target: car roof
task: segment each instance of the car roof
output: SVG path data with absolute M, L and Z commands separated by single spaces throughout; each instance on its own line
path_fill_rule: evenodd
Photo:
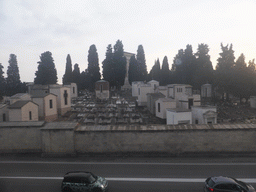
M 221 176 L 216 176 L 218 177 L 211 177 L 212 181 L 216 182 L 215 183 L 215 184 L 224 183 L 236 184 L 237 183 L 233 178 Z
M 90 172 L 78 171 L 74 171 L 66 173 L 64 177 L 87 177 L 87 178 L 91 176 L 92 175 L 94 175 Z

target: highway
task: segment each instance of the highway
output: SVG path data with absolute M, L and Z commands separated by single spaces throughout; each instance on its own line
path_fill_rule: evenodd
M 16 158 L 0 157 L 0 192 L 21 192 L 25 191 L 38 192 L 44 191 L 53 192 L 60 192 L 61 182 L 64 174 L 69 171 L 78 170 L 90 171 L 96 174 L 107 178 L 109 182 L 109 192 L 127 192 L 136 191 L 140 192 L 169 191 L 167 192 L 176 191 L 203 191 L 204 181 L 207 177 L 222 175 L 235 177 L 250 183 L 256 188 L 256 161 L 252 158 L 230 158 L 226 157 L 222 158 L 119 158 L 121 159 L 100 157 L 92 159 L 88 158 L 36 158 L 32 157 L 24 158 Z

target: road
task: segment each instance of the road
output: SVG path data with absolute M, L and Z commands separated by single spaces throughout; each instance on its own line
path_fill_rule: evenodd
M 81 170 L 90 171 L 96 174 L 107 178 L 109 182 L 109 192 L 127 192 L 136 191 L 140 192 L 171 191 L 179 192 L 186 191 L 203 191 L 204 180 L 210 176 L 217 175 L 223 175 L 235 177 L 250 183 L 256 188 L 256 161 L 252 158 L 206 158 L 143 158 L 123 159 L 107 158 L 103 157 L 94 159 L 82 158 L 47 158 L 7 158 L 0 157 L 0 192 L 31 192 L 39 192 L 43 191 L 54 192 L 60 192 L 61 182 L 64 174 L 69 171 L 76 170 Z

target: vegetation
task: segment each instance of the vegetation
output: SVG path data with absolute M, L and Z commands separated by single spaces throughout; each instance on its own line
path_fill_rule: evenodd
M 167 56 L 164 57 L 161 66 L 159 59 L 156 60 L 148 75 L 144 50 L 142 45 L 138 45 L 137 54 L 130 58 L 128 75 L 130 84 L 134 81 L 144 81 L 155 80 L 159 81 L 160 85 L 175 84 L 191 84 L 195 90 L 200 90 L 202 85 L 207 83 L 212 84 L 217 92 L 222 94 L 222 98 L 229 100 L 229 95 L 231 94 L 241 99 L 244 98 L 248 100 L 251 96 L 256 94 L 256 73 L 255 60 L 250 60 L 247 65 L 245 61 L 245 55 L 242 53 L 236 60 L 232 44 L 224 45 L 220 44 L 221 51 L 217 60 L 217 65 L 214 71 L 209 53 L 209 49 L 208 45 L 203 43 L 198 45 L 196 53 L 193 53 L 192 45 L 187 45 L 185 49 L 180 49 L 174 58 L 171 68 L 170 67 Z M 70 54 L 68 54 L 66 60 L 66 69 L 62 79 L 64 84 L 75 82 L 79 89 L 87 89 L 94 90 L 94 83 L 101 79 L 101 75 L 99 65 L 98 53 L 95 45 L 91 45 L 88 52 L 88 67 L 80 73 L 79 65 L 75 63 L 73 71 Z M 109 81 L 111 87 L 120 89 L 124 82 L 126 71 L 126 59 L 124 55 L 124 51 L 122 41 L 118 40 L 112 49 L 111 43 L 107 46 L 105 58 L 102 63 L 102 76 L 104 80 Z M 25 92 L 25 84 L 20 82 L 20 78 L 16 55 L 10 53 L 9 65 L 7 71 L 7 79 L 3 75 L 4 73 L 2 64 L 0 64 L 0 97 L 3 95 L 12 95 L 18 92 Z M 53 84 L 57 83 L 57 73 L 51 52 L 48 51 L 41 54 L 38 64 L 38 68 L 34 82 L 36 84 Z
M 100 80 L 101 76 L 100 71 L 98 59 L 98 55 L 97 50 L 95 45 L 91 45 L 88 52 L 88 73 L 90 78 L 90 82 L 89 87 L 92 92 L 94 89 L 94 85 L 96 81 Z
M 10 54 L 8 70 L 7 68 L 7 74 L 5 90 L 5 94 L 9 96 L 11 96 L 17 93 L 25 92 L 26 90 L 26 88 L 24 88 L 24 84 L 21 83 L 20 78 L 19 70 L 17 62 L 17 58 L 15 54 Z
M 68 84 L 75 81 L 73 81 L 72 70 L 72 64 L 70 55 L 68 53 L 66 60 L 66 67 L 65 74 L 63 76 L 63 82 L 64 86 L 66 84 Z
M 34 80 L 35 85 L 36 84 L 40 84 L 44 85 L 49 84 L 56 84 L 57 82 L 57 72 L 55 66 L 54 61 L 52 57 L 52 53 L 48 51 L 41 54 L 40 59 L 41 61 L 38 62 L 38 72 L 37 70 L 35 74 L 36 76 Z
M 0 62 L 0 100 L 3 98 L 1 97 L 5 95 L 6 81 L 3 75 L 4 73 L 3 68 L 4 68 Z

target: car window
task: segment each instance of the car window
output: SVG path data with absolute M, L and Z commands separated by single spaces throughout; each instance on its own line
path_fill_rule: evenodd
M 87 178 L 81 178 L 81 182 L 87 184 L 89 184 L 90 183 Z
M 90 183 L 94 183 L 96 180 L 96 178 L 92 175 L 88 177 L 88 182 Z
M 225 184 L 218 184 L 220 185 L 216 185 L 215 188 L 217 189 L 226 190 L 230 190 L 231 188 L 232 187 Z
M 211 187 L 213 187 L 215 183 L 211 178 L 208 182 L 208 185 Z
M 230 186 L 233 188 L 231 189 L 238 191 L 240 190 L 238 186 L 234 184 Z

